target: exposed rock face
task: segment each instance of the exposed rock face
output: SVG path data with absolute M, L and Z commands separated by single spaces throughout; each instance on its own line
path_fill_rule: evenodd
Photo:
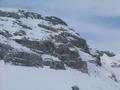
M 31 41 L 27 39 L 15 39 L 16 42 L 22 44 L 22 45 L 34 50 L 38 50 L 44 53 L 53 53 L 53 52 L 55 49 L 54 43 L 52 43 L 52 42 L 48 40 L 40 41 Z
M 4 17 L 8 17 L 18 19 L 21 17 L 16 13 L 12 12 L 7 12 L 0 10 L 0 16 Z
M 103 56 L 103 54 L 105 54 L 110 57 L 112 57 L 116 55 L 112 52 L 108 51 L 102 51 L 96 50 L 96 54 L 97 53 L 100 55 L 98 56 Z
M 26 66 L 30 66 L 41 67 L 42 65 L 42 61 L 41 57 L 32 53 L 31 54 L 23 52 L 15 52 L 7 54 L 5 58 L 4 57 L 5 63 L 11 63 L 15 65 Z M 34 61 L 33 62 L 33 60 L 34 60 Z
M 48 15 L 46 18 L 45 16 L 45 20 L 48 21 L 54 25 L 58 25 L 59 24 L 68 26 L 67 25 L 63 20 L 62 20 L 56 17 L 52 16 L 49 17 Z
M 39 67 L 48 66 L 53 69 L 65 69 L 65 65 L 66 65 L 74 69 L 76 69 L 86 73 L 88 72 L 87 63 L 87 61 L 84 61 L 81 57 L 79 50 L 90 55 L 90 53 L 89 48 L 85 39 L 84 39 L 72 29 L 68 27 L 68 25 L 62 20 L 56 17 L 51 16 L 43 17 L 39 14 L 22 10 L 14 11 L 13 12 L 9 11 L 0 10 L 0 38 L 2 42 L 0 42 L 0 59 L 4 59 L 5 63 L 10 63 L 15 65 L 26 66 L 32 66 Z M 47 60 L 42 59 L 45 57 L 41 57 L 45 54 L 50 56 Z M 56 58 L 58 59 L 56 62 Z
M 65 63 L 70 67 L 74 69 L 76 69 L 84 73 L 88 73 L 87 63 L 88 62 L 79 60 L 77 61 L 69 61 Z
M 96 58 L 95 59 L 93 63 L 94 63 L 99 66 L 102 66 L 101 58 L 104 54 L 108 56 L 109 57 L 114 57 L 116 55 L 114 53 L 109 51 L 105 51 L 95 50 L 94 54 L 90 53 L 92 57 Z M 115 65 L 114 63 L 113 66 Z
M 35 13 L 31 12 L 27 12 L 23 10 L 19 10 L 18 9 L 19 13 L 6 11 L 0 10 L 0 16 L 4 17 L 8 17 L 17 19 L 24 18 L 32 18 L 39 19 L 43 19 L 40 14 Z
M 0 42 L 0 59 L 4 59 L 4 58 L 7 54 L 8 53 L 12 50 L 14 49 L 10 46 L 6 44 L 1 44 Z

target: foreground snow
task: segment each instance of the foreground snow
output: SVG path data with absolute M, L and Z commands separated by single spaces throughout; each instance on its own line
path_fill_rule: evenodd
M 115 82 L 111 79 L 106 76 L 107 73 L 108 75 L 107 71 L 105 72 L 106 71 L 102 68 L 98 68 L 98 72 L 97 73 L 93 72 L 89 73 L 91 74 L 86 74 L 82 73 L 79 71 L 74 70 L 67 68 L 67 70 L 54 70 L 50 69 L 47 67 L 41 68 L 25 67 L 8 65 L 7 64 L 5 65 L 1 60 L 0 63 L 0 90 L 72 90 L 71 87 L 75 85 L 77 85 L 80 89 L 81 90 L 120 90 L 120 84 L 117 82 Z

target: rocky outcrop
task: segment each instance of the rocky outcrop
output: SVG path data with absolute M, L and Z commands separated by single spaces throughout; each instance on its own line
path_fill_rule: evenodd
M 20 19 L 20 18 L 32 18 L 33 19 L 34 18 L 34 19 L 43 19 L 41 15 L 37 13 L 29 12 L 28 11 L 24 11 L 24 10 L 18 10 L 17 12 L 9 12 L 9 11 L 3 11 L 3 10 L 0 10 L 0 16 L 2 16 L 2 17 L 10 17 L 10 18 Z M 18 13 L 17 13 L 18 12 Z
M 82 59 L 80 54 L 79 51 L 80 50 L 85 53 L 90 54 L 89 48 L 85 39 L 84 39 L 72 29 L 68 27 L 68 25 L 62 20 L 56 17 L 52 16 L 50 16 L 44 17 L 37 13 L 22 10 L 14 11 L 4 11 L 0 10 L 0 23 L 2 23 L 2 26 L 0 26 L 1 30 L 0 31 L 0 35 L 4 37 L 9 43 L 4 45 L 5 41 L 2 43 L 0 43 L 1 47 L 0 48 L 0 59 L 2 59 L 6 62 L 4 63 L 10 63 L 15 65 L 24 66 L 30 66 L 41 67 L 48 66 L 53 69 L 66 69 L 65 67 L 66 65 L 71 68 L 79 70 L 85 73 L 89 72 L 88 71 L 87 65 L 87 61 L 85 61 Z M 42 58 L 43 54 L 52 56 L 53 58 L 50 57 L 49 57 L 47 61 Z M 14 44 L 9 44 L 13 42 L 17 44 L 15 44 L 19 46 L 16 48 L 20 48 L 21 51 L 20 51 L 13 47 L 15 47 Z M 24 50 L 24 48 L 30 49 L 29 50 L 29 52 Z M 7 25 L 6 23 L 10 23 L 9 27 L 7 29 Z M 58 61 L 54 60 L 56 59 L 52 59 L 55 58 L 57 57 Z M 6 18 L 2 18 L 5 17 L 7 17 Z
M 10 46 L 9 45 L 0 43 L 0 59 L 4 59 L 4 58 L 7 54 L 8 53 L 14 49 Z
M 17 13 L 13 12 L 9 12 L 0 10 L 0 16 L 4 17 L 8 17 L 18 19 L 20 19 L 20 17 Z
M 72 86 L 72 90 L 80 90 L 78 86 Z
M 67 26 L 67 23 L 60 19 L 56 17 L 52 16 L 49 16 L 45 17 L 45 20 L 48 21 L 54 25 L 60 25 L 58 24 L 65 25 Z
M 5 63 L 11 63 L 15 65 L 26 66 L 30 66 L 41 67 L 42 65 L 42 60 L 40 56 L 33 53 L 17 52 L 13 52 L 9 53 L 4 57 Z
M 42 41 L 32 41 L 25 38 L 26 39 L 14 39 L 17 43 L 21 44 L 26 47 L 30 48 L 32 50 L 38 50 L 42 52 L 43 53 L 51 53 L 52 54 L 55 49 L 54 43 L 52 43 L 52 42 L 48 40 Z

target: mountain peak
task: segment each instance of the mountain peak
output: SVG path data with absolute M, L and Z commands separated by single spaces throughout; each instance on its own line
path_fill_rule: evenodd
M 79 50 L 78 49 L 82 50 L 84 52 L 89 53 L 89 48 L 85 39 L 84 39 L 79 35 L 72 29 L 62 20 L 56 17 L 50 16 L 44 17 L 37 13 L 26 11 L 25 10 L 11 11 L 0 10 L 0 25 L 1 29 L 0 30 L 0 34 L 2 42 L 0 43 L 2 48 L 1 53 L 4 52 L 4 54 L 1 59 L 5 60 L 6 63 L 10 62 L 11 63 L 16 65 L 35 66 L 41 67 L 42 66 L 47 65 L 54 61 L 53 59 L 57 57 L 59 61 L 55 61 L 54 63 L 58 65 L 58 68 L 62 68 L 63 70 L 65 64 L 73 68 L 79 69 L 79 64 L 77 66 L 74 64 L 80 63 L 83 64 L 87 62 L 81 61 L 81 58 L 79 54 Z M 48 56 L 48 61 L 43 60 L 45 55 Z M 41 62 L 44 62 L 44 65 L 42 65 L 43 63 Z M 87 65 L 86 68 L 87 70 Z

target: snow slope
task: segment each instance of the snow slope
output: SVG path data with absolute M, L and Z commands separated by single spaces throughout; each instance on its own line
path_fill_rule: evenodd
M 120 68 L 111 68 L 108 66 L 109 60 L 107 56 L 102 57 L 102 59 L 103 61 L 104 59 L 104 64 L 108 64 L 106 66 L 105 68 L 105 65 L 102 67 L 97 67 L 91 64 L 89 67 L 90 73 L 88 74 L 83 73 L 79 71 L 73 69 L 67 68 L 67 70 L 56 70 L 50 69 L 47 67 L 42 68 L 24 67 L 18 66 L 14 66 L 7 64 L 8 65 L 4 64 L 1 60 L 0 65 L 0 90 L 72 90 L 71 87 L 75 85 L 77 85 L 80 89 L 81 90 L 120 90 Z M 110 78 L 111 73 L 114 73 L 117 77 L 118 81 L 116 82 Z M 95 69 L 96 71 L 96 72 L 94 71 Z

